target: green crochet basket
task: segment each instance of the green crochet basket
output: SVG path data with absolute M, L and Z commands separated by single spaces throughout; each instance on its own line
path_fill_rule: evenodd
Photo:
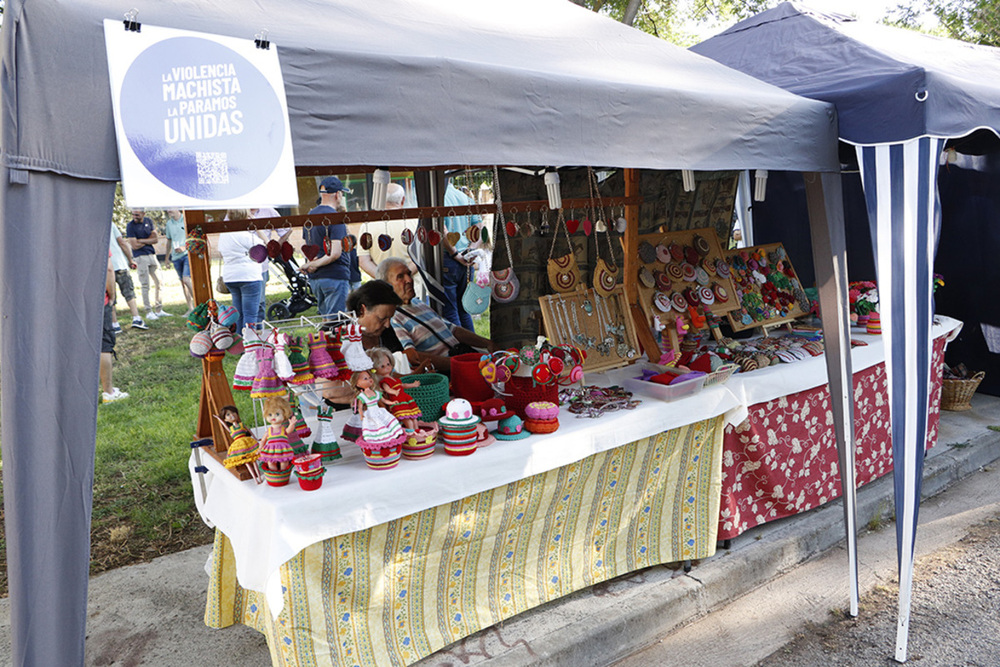
M 450 398 L 449 389 L 449 381 L 446 375 L 436 373 L 426 373 L 405 376 L 401 379 L 404 384 L 416 381 L 420 381 L 420 386 L 403 390 L 413 398 L 422 412 L 421 421 L 432 422 L 440 418 L 444 412 L 443 408 Z

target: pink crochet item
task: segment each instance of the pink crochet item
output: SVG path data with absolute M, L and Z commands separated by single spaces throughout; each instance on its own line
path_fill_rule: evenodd
M 274 367 L 274 352 L 271 344 L 262 344 L 257 350 L 258 371 L 251 388 L 251 398 L 265 398 L 271 396 L 284 394 L 286 390 L 283 384 L 277 376 Z
M 553 403 L 545 401 L 537 401 L 529 404 L 525 407 L 526 418 L 543 421 L 557 418 L 559 413 L 559 407 Z
M 333 359 L 327 350 L 326 341 L 323 331 L 317 331 L 308 335 L 309 359 L 310 366 L 315 377 L 319 377 L 333 379 L 337 378 L 339 371 Z

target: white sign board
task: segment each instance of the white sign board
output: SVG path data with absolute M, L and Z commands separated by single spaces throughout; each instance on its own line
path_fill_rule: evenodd
M 297 205 L 298 201 L 290 129 L 282 76 L 276 50 L 262 50 L 249 40 L 143 25 L 140 32 L 125 31 L 121 21 L 105 20 L 105 35 L 123 188 L 129 207 L 207 209 Z

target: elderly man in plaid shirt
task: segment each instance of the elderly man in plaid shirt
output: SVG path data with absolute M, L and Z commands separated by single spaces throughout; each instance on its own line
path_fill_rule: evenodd
M 378 276 L 390 284 L 404 304 L 397 307 L 392 320 L 392 326 L 412 366 L 432 364 L 435 371 L 450 373 L 450 357 L 465 352 L 470 352 L 479 349 L 493 352 L 496 348 L 493 342 L 479 336 L 472 331 L 445 320 L 427 306 L 414 300 L 415 294 L 412 273 L 404 260 L 390 256 L 378 266 Z

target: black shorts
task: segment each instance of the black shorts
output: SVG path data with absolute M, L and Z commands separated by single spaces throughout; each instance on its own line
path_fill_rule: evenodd
M 103 328 L 101 350 L 102 353 L 114 353 L 116 337 L 112 327 L 112 311 L 113 307 L 110 303 L 104 305 L 103 318 Z

